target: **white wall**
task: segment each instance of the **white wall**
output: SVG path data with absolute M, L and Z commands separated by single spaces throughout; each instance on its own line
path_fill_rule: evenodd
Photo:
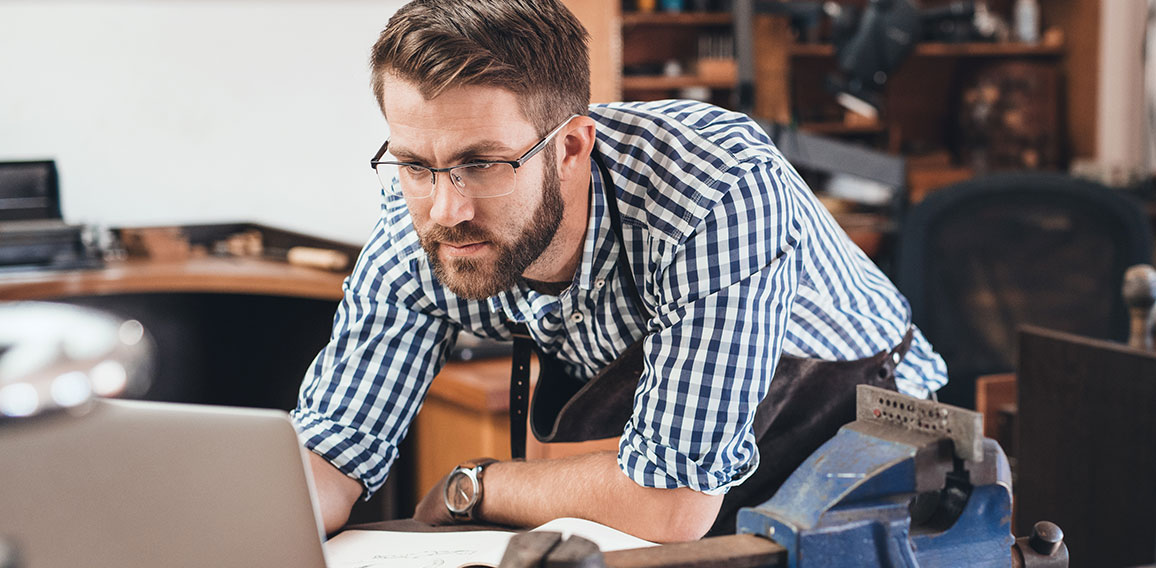
M 1145 168 L 1145 130 L 1147 123 L 1144 106 L 1144 41 L 1148 7 L 1146 2 L 1131 0 L 1102 0 L 1101 5 L 1101 39 L 1099 88 L 1097 126 L 1097 161 L 1107 168 L 1131 174 L 1138 173 Z
M 378 212 L 380 186 L 366 162 L 389 133 L 370 92 L 367 61 L 374 38 L 403 0 L 0 0 L 0 160 L 55 158 L 60 172 L 63 209 L 66 220 L 118 226 L 250 220 L 352 242 L 366 239 Z
M 1144 93 L 1145 115 L 1144 115 L 1146 174 L 1156 176 L 1156 0 L 1148 0 L 1148 12 L 1146 16 L 1146 32 L 1144 52 Z

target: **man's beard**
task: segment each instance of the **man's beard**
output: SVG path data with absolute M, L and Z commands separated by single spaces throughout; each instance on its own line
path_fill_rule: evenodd
M 513 287 L 523 272 L 542 255 L 555 236 L 564 213 L 564 205 L 561 195 L 560 180 L 551 155 L 546 155 L 544 160 L 547 165 L 543 183 L 543 198 L 521 235 L 513 243 L 505 241 L 475 225 L 464 223 L 449 227 L 434 224 L 420 239 L 437 279 L 451 291 L 460 297 L 477 300 L 488 298 Z M 497 258 L 492 264 L 466 258 L 456 258 L 444 263 L 438 253 L 439 242 L 465 243 L 486 241 L 497 251 Z M 548 153 L 553 155 L 552 148 L 547 148 Z

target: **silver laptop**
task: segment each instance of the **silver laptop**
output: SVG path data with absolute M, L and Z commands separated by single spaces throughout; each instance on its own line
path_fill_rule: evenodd
M 18 568 L 97 567 L 324 567 L 322 532 L 303 450 L 285 412 L 122 400 L 98 400 L 85 415 L 60 414 L 0 421 L 0 566 L 6 566 L 4 556 Z

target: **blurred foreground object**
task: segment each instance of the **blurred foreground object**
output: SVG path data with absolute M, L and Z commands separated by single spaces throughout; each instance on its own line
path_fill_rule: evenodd
M 141 324 L 135 320 L 124 321 L 95 310 L 60 304 L 29 302 L 0 303 L 0 422 L 63 409 L 84 411 L 93 398 L 143 393 L 148 384 L 148 365 L 151 343 Z

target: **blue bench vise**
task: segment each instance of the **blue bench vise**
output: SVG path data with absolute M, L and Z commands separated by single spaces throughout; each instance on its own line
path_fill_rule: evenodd
M 982 437 L 982 414 L 869 386 L 858 386 L 856 421 L 846 425 L 798 468 L 771 499 L 759 506 L 740 510 L 737 520 L 738 534 L 648 548 L 603 553 L 590 543 L 528 533 L 513 537 L 500 568 L 593 568 L 836 567 L 935 567 L 1068 568 L 1068 554 L 1061 530 L 1049 522 L 1037 523 L 1033 535 L 1014 540 L 1011 531 L 1012 488 L 1008 460 L 997 442 Z
M 982 414 L 869 386 L 857 386 L 857 417 L 810 456 L 767 503 L 738 512 L 737 532 L 767 537 L 787 549 L 787 567 L 935 566 L 1012 566 L 1014 539 L 1011 532 L 1012 483 L 1008 459 L 997 443 L 982 436 Z

